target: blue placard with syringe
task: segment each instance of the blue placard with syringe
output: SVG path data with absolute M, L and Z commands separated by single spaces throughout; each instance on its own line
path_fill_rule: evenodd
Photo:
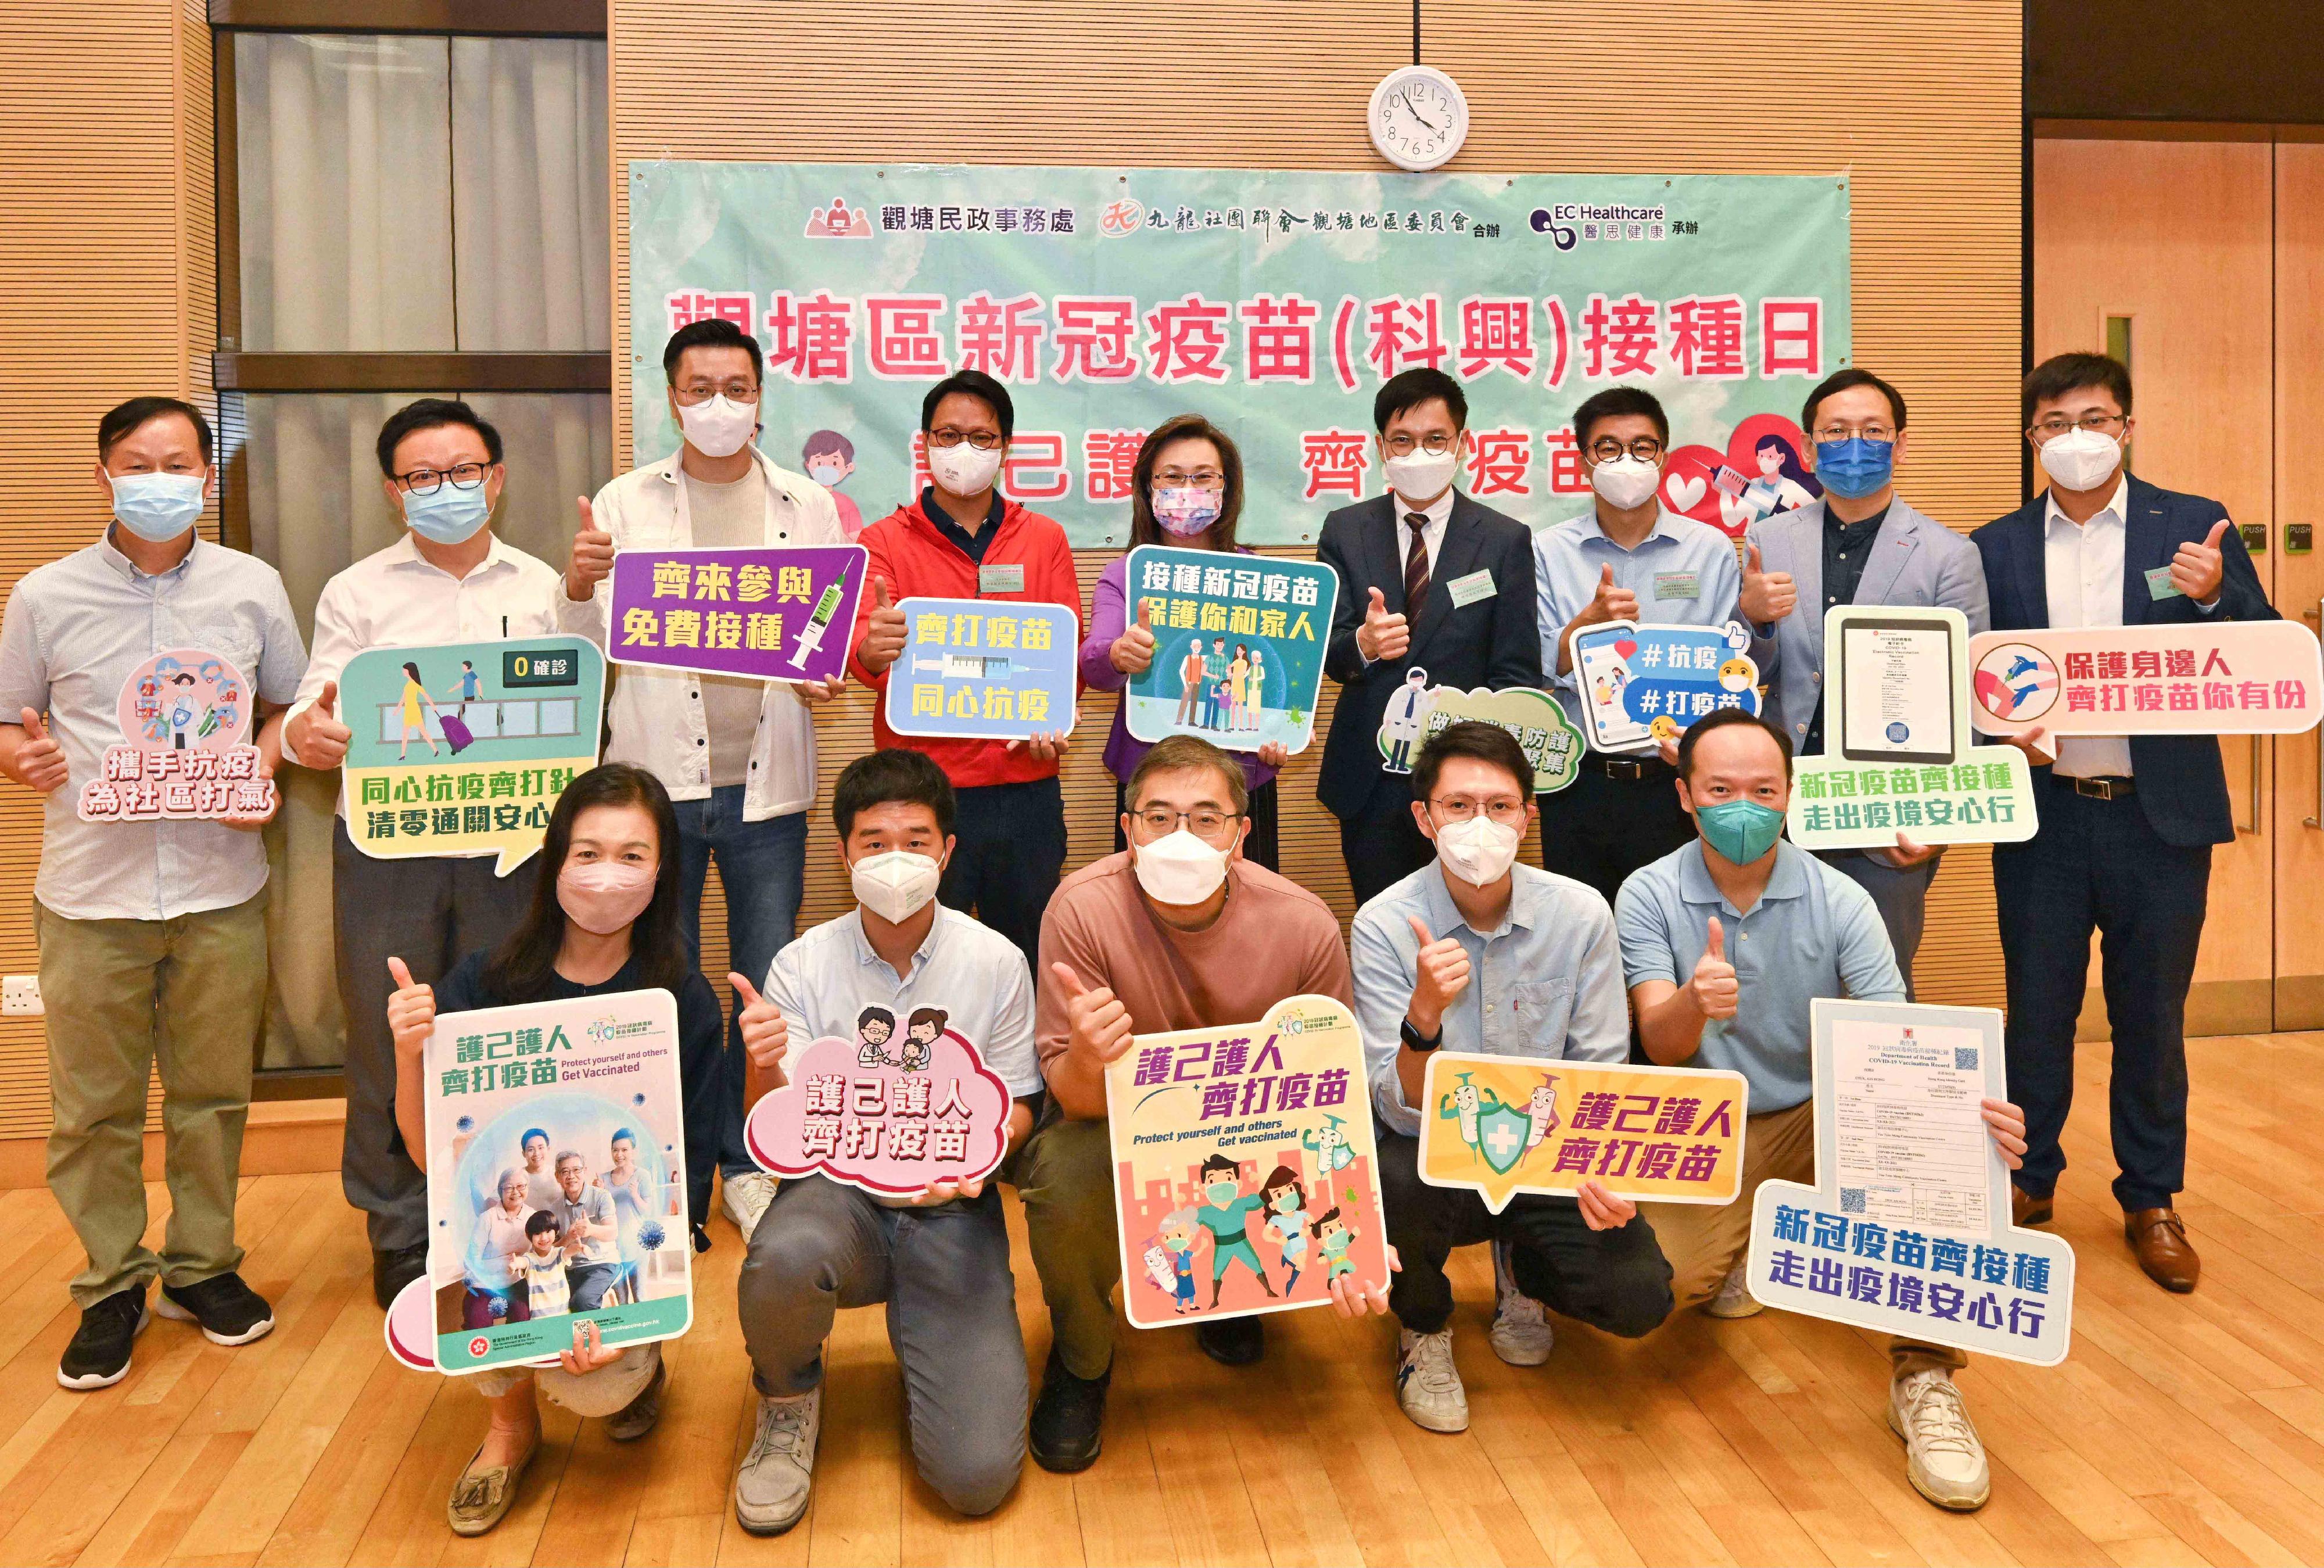
M 1016 740 L 1071 733 L 1075 711 L 1078 621 L 1073 608 L 1028 601 L 912 597 L 901 601 L 908 637 L 903 652 L 888 672 L 884 713 L 889 727 L 899 734 L 929 737 Z

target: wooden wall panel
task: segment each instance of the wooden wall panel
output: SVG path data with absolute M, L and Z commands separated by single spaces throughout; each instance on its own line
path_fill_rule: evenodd
M 1995 0 L 1936 0 L 1871 13 L 1736 0 L 1682 0 L 1647 12 L 1608 0 L 1421 0 L 1422 57 L 1461 80 L 1472 107 L 1472 133 L 1454 171 L 1851 173 L 1857 359 L 1898 382 L 1914 405 L 1914 459 L 1904 480 L 1914 503 L 1957 529 L 1979 525 L 2017 501 L 2015 389 L 2019 365 L 2021 6 Z M 842 4 L 734 0 L 682 7 L 659 0 L 613 0 L 610 9 L 615 344 L 627 344 L 626 165 L 637 157 L 1378 169 L 1362 122 L 1370 87 L 1412 52 L 1413 8 L 1404 0 L 1188 0 L 1164 9 L 1070 0 L 992 0 L 976 14 L 977 47 L 952 57 L 928 50 L 926 8 L 889 0 Z M 1920 968 L 1928 999 L 1998 1003 L 2001 988 L 1986 855 L 1956 851 L 1938 882 Z M 1284 776 L 1286 869 L 1349 913 L 1334 824 L 1312 798 L 1315 749 Z M 1112 699 L 1086 698 L 1065 776 L 1074 865 L 1111 847 L 1111 781 L 1097 760 Z M 820 721 L 825 781 L 869 739 L 868 697 L 854 694 Z M 803 922 L 828 917 L 845 904 L 819 800 Z M 752 82 L 747 94 L 704 91 L 706 60 L 715 59 L 719 79 Z M 628 450 L 627 410 L 616 401 L 616 451 Z M 1081 558 L 1084 590 L 1105 558 Z
M 32 567 L 89 542 L 107 514 L 90 481 L 96 421 L 106 409 L 131 395 L 161 392 L 210 405 L 207 359 L 215 334 L 211 63 L 206 8 L 200 0 L 13 0 L 0 32 L 0 594 Z M 0 787 L 0 973 L 32 973 L 37 964 L 29 916 L 41 829 L 37 804 L 13 783 Z M 49 1122 L 43 1038 L 39 1019 L 0 1019 L 0 1137 L 45 1134 Z

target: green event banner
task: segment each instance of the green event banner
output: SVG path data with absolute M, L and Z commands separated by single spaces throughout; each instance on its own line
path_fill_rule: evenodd
M 677 447 L 659 357 L 669 332 L 695 319 L 722 317 L 754 334 L 768 354 L 761 445 L 775 460 L 831 484 L 851 532 L 915 494 L 927 479 L 916 438 L 924 393 L 952 369 L 981 368 L 1008 384 L 1017 410 L 1003 491 L 1063 523 L 1077 547 L 1126 544 L 1131 467 L 1143 433 L 1176 413 L 1202 413 L 1233 435 L 1247 464 L 1244 543 L 1312 543 L 1328 510 L 1385 489 L 1370 410 L 1379 385 L 1399 370 L 1433 364 L 1463 382 L 1475 442 L 1461 480 L 1477 499 L 1539 527 L 1579 513 L 1588 503 L 1570 418 L 1584 397 L 1618 383 L 1651 388 L 1674 420 L 1665 504 L 1729 531 L 1819 493 L 1799 460 L 1803 394 L 1850 356 L 1849 202 L 1847 176 L 1421 175 L 1220 170 L 637 161 L 629 166 L 631 389 L 637 458 L 649 461 Z

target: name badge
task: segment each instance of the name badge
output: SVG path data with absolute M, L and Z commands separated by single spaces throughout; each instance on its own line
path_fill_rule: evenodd
M 1024 567 L 1020 564 L 980 565 L 978 576 L 978 587 L 980 595 L 1024 593 Z
M 1655 573 L 1653 579 L 1654 595 L 1657 600 L 1692 600 L 1699 597 L 1700 590 L 1699 574 L 1692 572 Z
M 1450 581 L 1446 586 L 1453 604 L 1456 608 L 1495 596 L 1495 586 L 1489 568 L 1480 570 Z
M 2170 569 L 2167 566 L 2146 570 L 2144 574 L 2151 600 L 2159 601 L 2175 596 L 2183 596 L 2183 593 L 2171 581 Z

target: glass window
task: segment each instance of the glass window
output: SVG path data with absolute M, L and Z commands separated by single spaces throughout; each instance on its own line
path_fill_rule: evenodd
M 606 52 L 603 41 L 462 38 L 453 40 L 452 189 L 454 193 L 458 346 L 465 351 L 608 350 L 611 340 Z

